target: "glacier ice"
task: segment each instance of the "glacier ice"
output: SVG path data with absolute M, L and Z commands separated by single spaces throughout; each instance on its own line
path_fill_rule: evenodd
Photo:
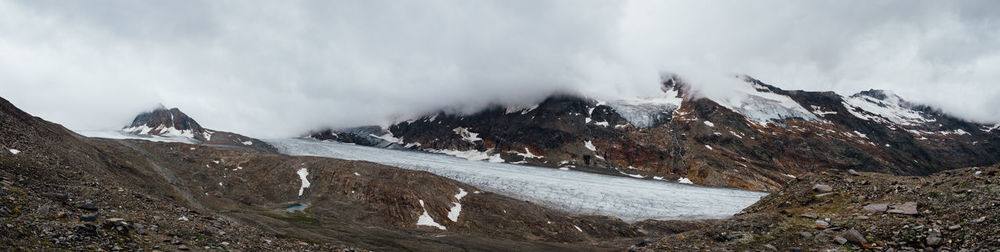
M 640 98 L 617 100 L 606 103 L 627 121 L 637 128 L 645 128 L 652 127 L 670 120 L 674 111 L 676 111 L 680 106 L 682 99 L 666 96 L 658 98 Z
M 764 124 L 787 119 L 800 119 L 810 121 L 819 121 L 819 118 L 789 96 L 773 92 L 771 89 L 759 84 L 739 78 L 734 78 L 731 86 L 731 92 L 724 94 L 711 94 L 708 98 L 729 109 L 743 115 L 749 119 L 760 124 Z
M 75 130 L 73 131 L 87 137 L 115 139 L 135 139 L 146 140 L 154 142 L 176 142 L 194 144 L 198 144 L 194 139 L 182 136 L 172 135 L 163 136 L 153 135 L 142 135 L 134 134 L 121 130 Z
M 472 185 L 478 188 L 545 206 L 578 214 L 616 216 L 630 222 L 648 219 L 670 220 L 681 219 L 724 218 L 732 215 L 757 201 L 767 193 L 759 192 L 688 185 L 663 181 L 646 180 L 581 172 L 509 164 L 474 161 L 445 155 L 412 151 L 384 149 L 305 139 L 275 139 L 267 141 L 286 154 L 292 155 L 328 157 L 351 160 L 364 160 L 412 170 L 426 171 Z

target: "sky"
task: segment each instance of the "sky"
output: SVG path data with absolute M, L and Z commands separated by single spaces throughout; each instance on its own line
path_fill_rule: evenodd
M 108 1 L 0 1 L 0 95 L 26 111 L 74 129 L 117 129 L 130 122 L 135 115 L 162 105 L 179 108 L 206 127 L 268 138 L 296 136 L 312 129 L 389 123 L 446 108 L 469 112 L 494 104 L 534 103 L 553 93 L 572 93 L 607 99 L 648 95 L 657 92 L 661 73 L 676 73 L 705 94 L 723 94 L 732 89 L 731 75 L 743 73 L 785 89 L 835 91 L 845 96 L 867 89 L 888 89 L 911 101 L 930 105 L 962 118 L 980 122 L 1000 122 L 1000 11 L 1000 1 L 795 1 L 630 1 L 582 0 L 550 1 L 379 0 L 349 1 Z

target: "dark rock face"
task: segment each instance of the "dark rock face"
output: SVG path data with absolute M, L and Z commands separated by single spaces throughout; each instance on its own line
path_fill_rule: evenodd
M 1000 161 L 1000 130 L 989 130 L 990 126 L 964 121 L 924 106 L 910 103 L 887 91 L 869 90 L 847 97 L 831 92 L 787 91 L 744 75 L 744 79 L 762 97 L 783 96 L 806 110 L 758 123 L 745 113 L 763 113 L 768 111 L 749 111 L 745 108 L 732 109 L 713 100 L 686 96 L 690 88 L 675 77 L 663 81 L 664 95 L 684 98 L 677 108 L 668 104 L 610 103 L 569 95 L 555 95 L 533 106 L 508 108 L 496 106 L 471 114 L 463 115 L 441 112 L 378 129 L 375 139 L 371 130 L 354 133 L 358 130 L 327 131 L 310 134 L 314 138 L 349 142 L 364 145 L 401 147 L 432 152 L 457 151 L 482 153 L 494 160 L 498 158 L 506 162 L 551 167 L 560 167 L 602 173 L 671 180 L 685 178 L 700 185 L 735 187 L 756 190 L 774 190 L 787 183 L 795 176 L 822 168 L 922 175 L 955 168 L 989 165 Z M 659 113 L 649 109 L 658 107 L 665 112 Z M 752 102 L 768 102 L 759 97 Z
M 328 129 L 311 133 L 310 136 L 315 139 L 337 141 L 347 143 L 352 143 L 360 145 L 387 148 L 402 148 L 401 142 L 391 137 L 391 133 L 387 130 L 377 126 L 365 126 L 336 130 Z

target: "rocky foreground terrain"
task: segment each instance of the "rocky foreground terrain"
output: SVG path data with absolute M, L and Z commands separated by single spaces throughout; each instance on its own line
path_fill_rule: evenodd
M 997 251 L 1000 247 L 1000 164 L 991 167 L 959 169 L 941 172 L 928 176 L 895 176 L 877 173 L 831 170 L 808 174 L 798 178 L 783 189 L 772 194 L 732 218 L 724 220 L 689 222 L 670 222 L 676 226 L 686 226 L 694 229 L 643 242 L 631 247 L 632 251 L 905 251 Z

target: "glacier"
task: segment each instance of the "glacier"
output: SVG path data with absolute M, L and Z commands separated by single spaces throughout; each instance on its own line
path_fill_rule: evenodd
M 616 216 L 630 222 L 652 219 L 662 220 L 727 218 L 738 212 L 768 194 L 763 192 L 707 187 L 652 180 L 647 180 L 566 170 L 470 160 L 439 154 L 402 150 L 385 149 L 308 139 L 271 139 L 266 141 L 287 155 L 330 157 L 339 159 L 368 161 L 412 170 L 425 171 L 472 185 L 477 188 L 575 214 Z
M 881 90 L 871 90 L 858 93 L 849 97 L 843 97 L 843 106 L 853 115 L 858 118 L 878 122 L 895 124 L 905 126 L 911 126 L 934 122 L 935 120 L 924 116 L 921 112 L 913 109 L 911 104 L 892 92 Z
M 176 135 L 158 136 L 160 135 L 141 135 L 135 134 L 122 130 L 74 130 L 74 132 L 87 137 L 115 139 L 132 139 L 145 140 L 153 142 L 176 142 L 192 144 L 198 144 L 198 142 L 191 137 Z
M 672 90 L 666 90 L 665 93 L 657 97 L 649 97 L 625 99 L 614 100 L 609 102 L 599 102 L 599 105 L 605 104 L 610 107 L 635 127 L 641 129 L 643 128 L 654 127 L 660 124 L 668 122 L 672 117 L 672 115 L 681 105 L 684 99 L 679 97 L 678 91 Z

